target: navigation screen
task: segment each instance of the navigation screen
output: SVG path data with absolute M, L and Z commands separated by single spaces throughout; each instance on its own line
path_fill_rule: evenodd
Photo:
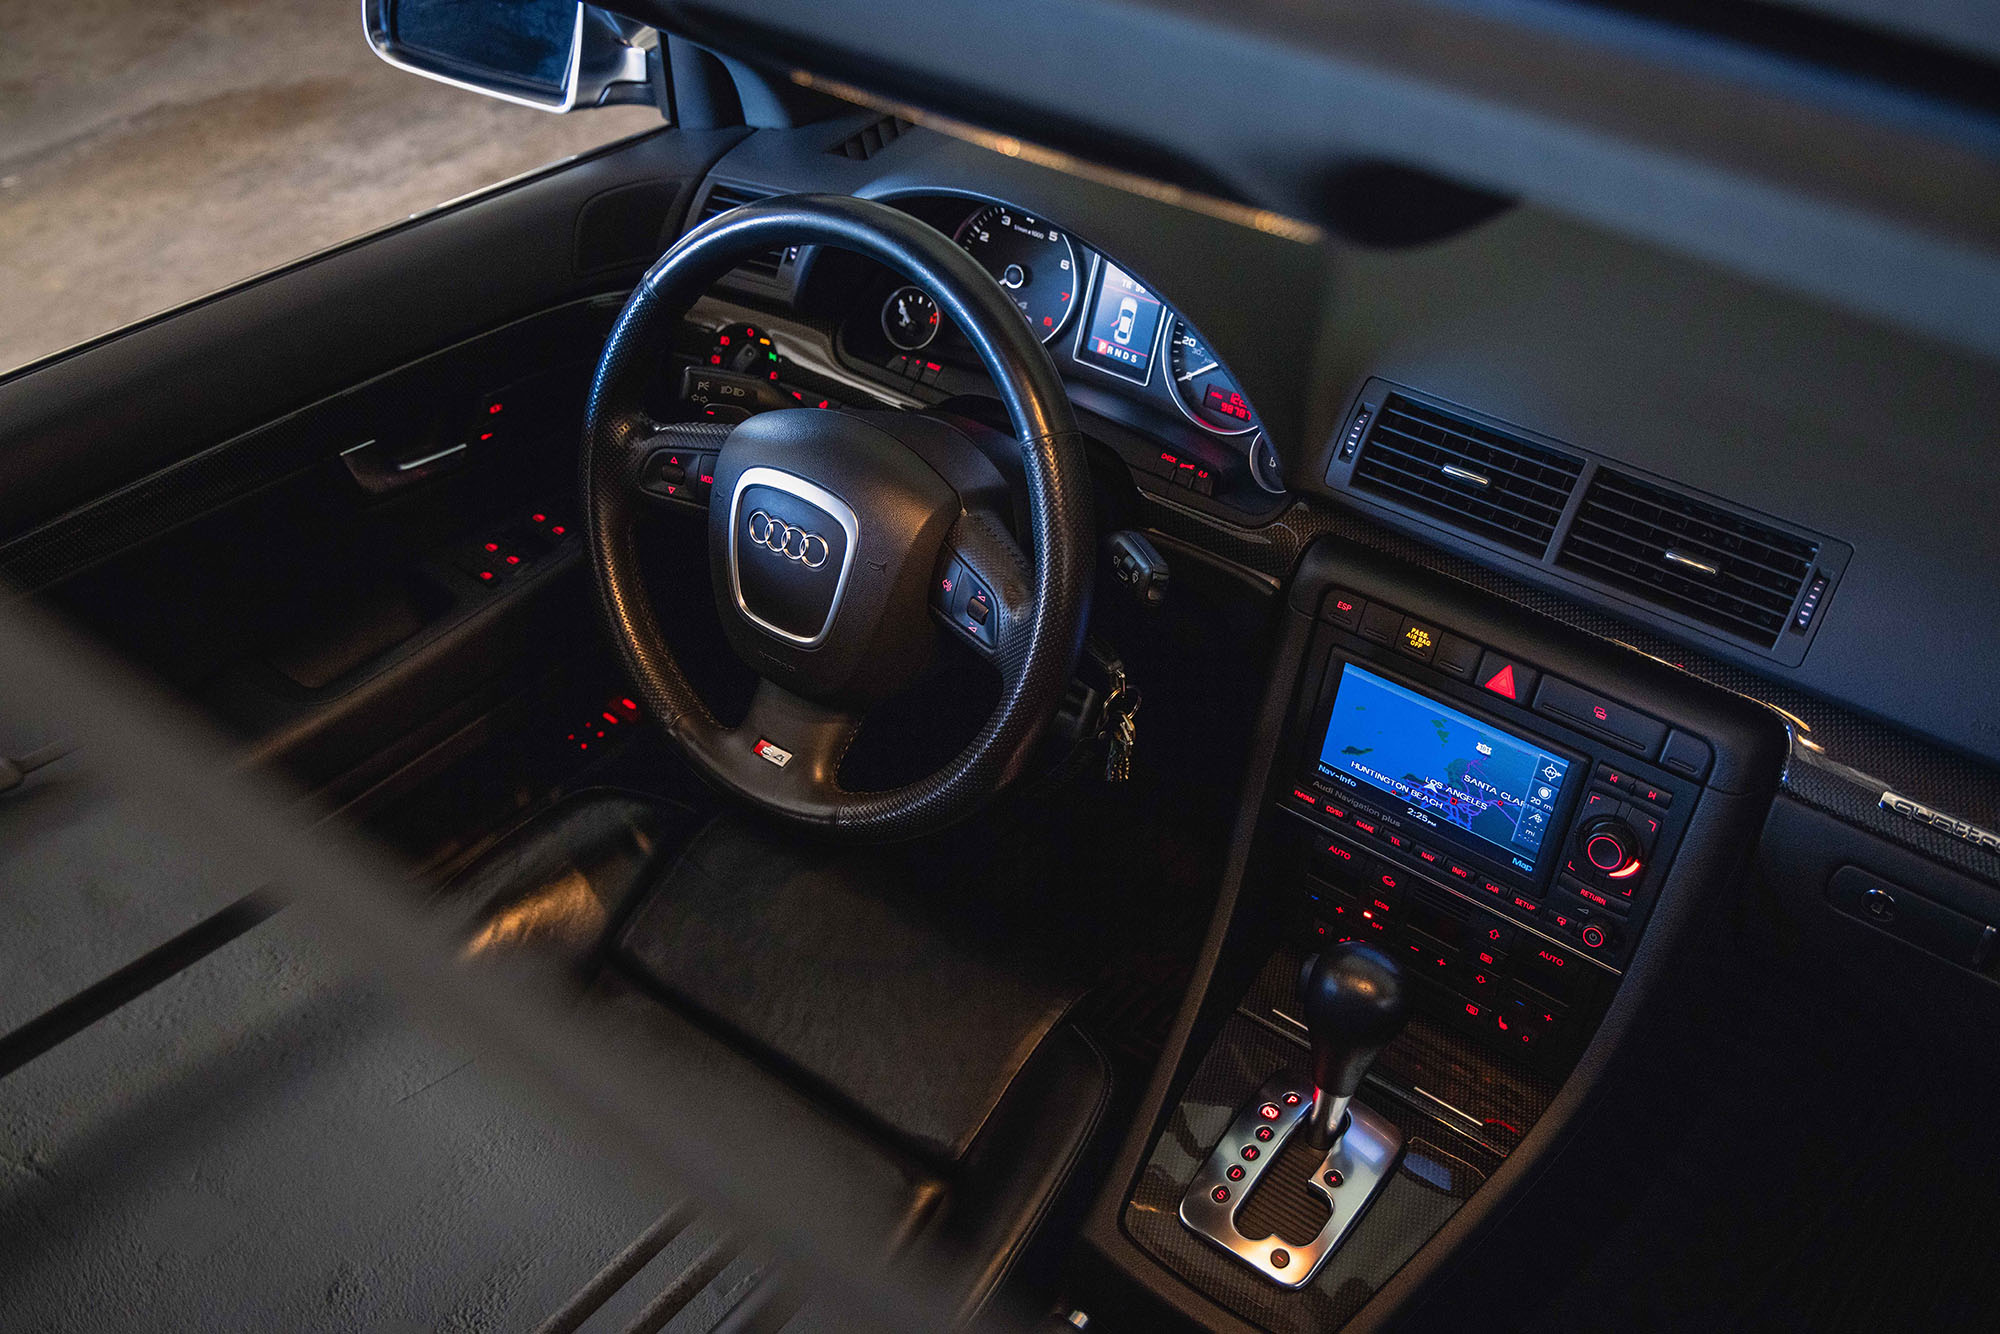
M 1320 773 L 1337 781 L 1366 785 L 1400 800 L 1421 823 L 1479 841 L 1524 872 L 1531 872 L 1555 814 L 1569 762 L 1423 695 L 1347 663 L 1343 670 L 1319 759 Z
M 1164 308 L 1159 298 L 1107 259 L 1103 262 L 1091 307 L 1080 332 L 1076 354 L 1077 358 L 1142 384 L 1148 381 L 1156 338 Z

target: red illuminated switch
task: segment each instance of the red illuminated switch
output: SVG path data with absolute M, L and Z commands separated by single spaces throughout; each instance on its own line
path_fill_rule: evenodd
M 1322 606 L 1322 617 L 1343 629 L 1353 630 L 1359 627 L 1366 605 L 1364 600 L 1342 589 L 1334 589 L 1327 594 Z
M 1515 1046 L 1525 1048 L 1535 1046 L 1541 1038 L 1541 1031 L 1529 1022 L 1518 1012 L 1511 1012 L 1511 1005 L 1496 1006 L 1492 1011 L 1494 1030 L 1503 1041 Z
M 1474 678 L 1482 689 L 1511 701 L 1524 703 L 1530 698 L 1539 674 L 1536 670 L 1489 650 L 1483 656 Z

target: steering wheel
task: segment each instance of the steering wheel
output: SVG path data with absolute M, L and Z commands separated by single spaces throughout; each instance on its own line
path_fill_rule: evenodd
M 886 205 L 844 196 L 793 195 L 742 206 L 697 227 L 663 256 L 629 297 L 600 357 L 590 391 L 581 466 L 587 541 L 602 609 L 639 693 L 692 765 L 715 786 L 767 812 L 814 829 L 876 842 L 920 836 L 967 816 L 1019 775 L 1057 707 L 1073 671 L 1088 610 L 1094 554 L 1090 481 L 1069 400 L 1042 345 L 992 278 L 944 234 Z M 755 254 L 802 243 L 845 249 L 876 260 L 927 290 L 970 340 L 998 390 L 1024 463 L 1032 562 L 1009 532 L 1010 495 L 978 448 L 952 425 L 922 413 L 784 408 L 736 423 L 657 424 L 641 410 L 642 392 L 667 360 L 683 314 L 718 278 Z M 732 650 L 760 676 L 746 718 L 733 728 L 720 724 L 690 684 L 669 646 L 639 569 L 634 528 L 664 490 L 685 494 L 675 460 L 714 452 L 706 532 L 716 602 Z M 989 657 L 1001 674 L 1000 701 L 975 738 L 941 770 L 892 791 L 847 792 L 837 771 L 869 708 L 911 683 L 943 635 Z

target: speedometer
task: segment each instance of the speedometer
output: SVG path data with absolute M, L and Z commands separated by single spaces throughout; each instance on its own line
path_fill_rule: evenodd
M 1259 419 L 1234 379 L 1197 332 L 1186 320 L 1176 315 L 1169 330 L 1169 370 L 1176 399 L 1188 416 L 1206 429 L 1223 435 L 1238 435 L 1259 429 Z
M 994 277 L 1042 340 L 1047 343 L 1063 326 L 1075 299 L 1077 268 L 1074 251 L 1066 234 L 1039 219 L 1006 205 L 994 204 L 980 209 L 960 227 L 954 239 Z

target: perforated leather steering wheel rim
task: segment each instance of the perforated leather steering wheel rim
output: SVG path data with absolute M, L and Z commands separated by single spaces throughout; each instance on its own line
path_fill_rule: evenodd
M 970 814 L 1020 774 L 1062 698 L 1074 667 L 1087 617 L 1094 557 L 1090 477 L 1069 400 L 1043 346 L 992 278 L 944 234 L 887 205 L 845 196 L 801 195 L 762 201 L 717 217 L 688 234 L 651 268 L 628 299 L 606 343 L 590 388 L 581 461 L 586 537 L 602 611 L 639 695 L 698 772 L 726 792 L 796 825 L 860 840 L 889 841 L 931 833 Z M 1021 450 L 1033 563 L 1031 612 L 1022 631 L 999 645 L 1000 701 L 979 732 L 948 764 L 920 780 L 883 792 L 848 792 L 837 785 L 837 757 L 827 780 L 808 791 L 779 787 L 743 757 L 759 739 L 719 723 L 687 678 L 667 641 L 641 575 L 634 535 L 642 512 L 636 492 L 637 443 L 658 428 L 641 409 L 645 387 L 668 360 L 681 317 L 715 281 L 752 255 L 790 245 L 819 245 L 860 253 L 925 288 L 970 341 L 993 381 Z

